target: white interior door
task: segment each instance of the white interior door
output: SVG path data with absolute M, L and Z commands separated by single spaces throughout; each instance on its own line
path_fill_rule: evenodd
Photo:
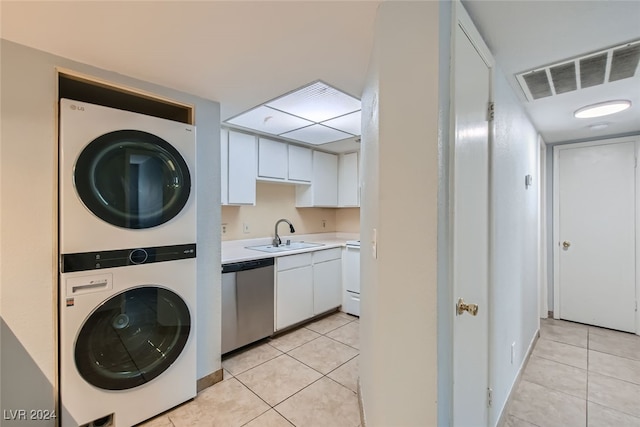
M 592 144 L 573 148 L 557 147 L 556 163 L 557 207 L 558 219 L 556 257 L 558 268 L 557 273 L 559 296 L 558 318 L 635 333 L 635 141 L 611 144 Z
M 451 308 L 454 316 L 453 325 L 453 426 L 486 426 L 488 421 L 487 393 L 488 383 L 488 275 L 489 257 L 488 253 L 489 195 L 489 127 L 487 109 L 490 98 L 490 67 L 479 51 L 489 51 L 480 47 L 481 40 L 472 28 L 471 20 L 463 19 L 457 27 L 454 37 L 454 70 L 455 140 L 452 152 L 452 185 L 453 267 L 452 272 L 454 301 Z M 468 312 L 458 315 L 454 306 L 460 297 L 466 302 L 478 305 L 477 315 L 473 316 Z M 472 41 L 467 34 L 474 34 Z

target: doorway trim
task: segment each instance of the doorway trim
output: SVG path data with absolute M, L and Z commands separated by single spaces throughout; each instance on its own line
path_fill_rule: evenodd
M 538 134 L 539 152 L 539 164 L 538 203 L 539 210 L 538 217 L 538 258 L 539 312 L 539 317 L 545 320 L 548 316 L 548 282 L 547 273 L 548 269 L 547 256 L 547 247 L 548 249 L 547 234 L 548 224 L 547 215 L 547 146 L 542 137 Z

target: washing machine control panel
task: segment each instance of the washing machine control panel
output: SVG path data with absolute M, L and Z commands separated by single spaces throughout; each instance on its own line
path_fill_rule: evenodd
M 60 267 L 61 273 L 95 270 L 105 268 L 109 268 L 152 263 L 169 261 L 192 258 L 196 258 L 196 243 L 189 244 L 153 247 L 125 249 L 105 251 L 65 254 L 61 254 Z

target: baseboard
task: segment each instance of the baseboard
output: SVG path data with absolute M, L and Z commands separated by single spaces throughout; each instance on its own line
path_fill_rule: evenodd
M 197 391 L 198 393 L 207 388 L 223 380 L 223 369 L 220 369 L 204 377 L 197 380 Z
M 535 334 L 529 345 L 526 355 L 519 369 L 515 379 L 513 382 L 504 406 L 499 417 L 496 426 L 500 427 L 505 425 L 506 419 L 505 421 L 506 416 L 509 412 L 508 409 L 511 402 L 512 396 L 520 382 L 525 368 L 531 356 L 533 350 L 540 336 L 540 330 L 538 329 Z
M 366 420 L 364 412 L 360 382 L 360 380 L 358 377 L 357 386 L 357 396 L 359 408 L 360 419 L 360 423 L 361 427 L 366 427 Z

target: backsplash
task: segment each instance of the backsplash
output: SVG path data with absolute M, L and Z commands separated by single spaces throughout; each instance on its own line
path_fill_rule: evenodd
M 359 208 L 295 208 L 295 186 L 277 183 L 257 182 L 257 197 L 255 206 L 222 206 L 221 220 L 223 229 L 222 241 L 230 240 L 247 239 L 273 236 L 275 223 L 278 219 L 283 218 L 290 220 L 296 229 L 296 234 L 306 234 L 332 232 L 346 232 L 359 233 Z M 279 231 L 283 234 L 289 234 L 288 226 L 281 224 Z M 246 227 L 249 232 L 244 232 Z

